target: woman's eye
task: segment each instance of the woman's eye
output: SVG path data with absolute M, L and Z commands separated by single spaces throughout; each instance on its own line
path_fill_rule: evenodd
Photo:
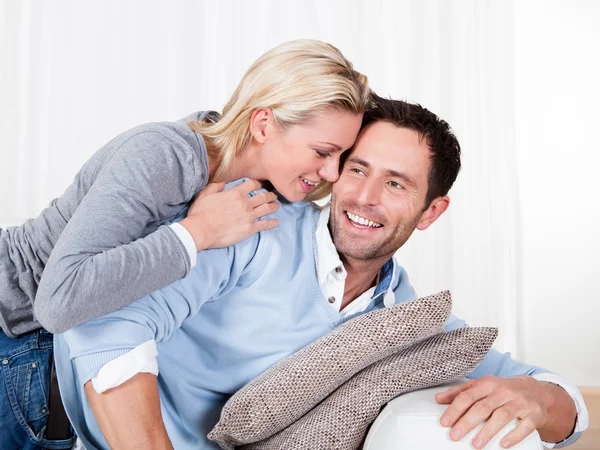
M 328 152 L 324 152 L 317 150 L 315 150 L 316 153 L 319 158 L 326 158 L 330 156 L 330 153 Z

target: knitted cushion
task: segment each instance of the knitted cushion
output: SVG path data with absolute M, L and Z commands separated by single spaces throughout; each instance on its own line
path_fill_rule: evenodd
M 450 382 L 468 375 L 485 357 L 497 335 L 497 328 L 464 328 L 434 336 L 396 354 L 371 365 L 353 377 L 306 415 L 282 431 L 265 440 L 243 446 L 244 450 L 278 450 L 283 449 L 306 450 L 353 450 L 360 447 L 368 428 L 378 415 L 382 407 L 389 401 L 400 394 L 414 390 Z
M 208 435 L 209 439 L 216 441 L 224 448 L 231 449 L 236 445 L 259 441 L 268 437 L 283 429 L 301 417 L 353 375 L 369 365 L 406 347 L 441 331 L 450 313 L 451 307 L 451 295 L 447 290 L 438 294 L 367 313 L 348 321 L 306 347 L 279 362 L 238 391 L 225 405 L 218 423 Z

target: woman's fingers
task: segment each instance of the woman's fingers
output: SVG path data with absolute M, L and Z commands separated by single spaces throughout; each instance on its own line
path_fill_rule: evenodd
M 272 192 L 262 192 L 258 194 L 249 198 L 248 199 L 248 203 L 251 208 L 256 208 L 261 205 L 274 202 L 278 199 L 277 195 Z
M 241 184 L 229 190 L 222 192 L 224 185 L 220 183 L 210 184 L 195 198 L 188 212 L 187 217 L 180 222 L 191 234 L 198 251 L 210 248 L 219 248 L 237 244 L 255 233 L 276 227 L 279 222 L 274 219 L 263 219 L 267 216 L 274 213 L 279 209 L 280 205 L 277 201 L 277 195 L 271 192 L 260 192 L 253 196 L 249 196 L 250 193 L 260 188 L 260 183 L 255 180 L 246 180 Z
M 225 185 L 225 183 L 221 182 L 214 182 L 206 185 L 206 186 L 203 190 L 198 193 L 197 197 L 201 196 L 215 193 L 220 192 L 224 189 Z
M 248 179 L 244 181 L 244 182 L 237 186 L 232 188 L 231 191 L 237 191 L 245 197 L 252 192 L 257 190 L 261 188 L 261 184 L 258 180 Z
M 251 213 L 249 213 L 249 218 L 253 221 L 267 215 L 272 214 L 278 210 L 281 204 L 274 202 L 269 203 L 265 203 L 260 205 L 253 209 Z
M 266 219 L 264 220 L 260 220 L 255 222 L 253 226 L 254 228 L 253 233 L 254 233 L 267 230 L 276 227 L 279 223 L 280 222 L 276 219 Z

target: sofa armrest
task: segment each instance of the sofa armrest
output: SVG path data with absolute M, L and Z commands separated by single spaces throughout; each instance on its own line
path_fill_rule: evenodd
M 445 385 L 404 394 L 389 402 L 372 425 L 366 438 L 363 450 L 397 450 L 406 448 L 413 450 L 473 450 L 471 442 L 474 437 L 483 424 L 468 434 L 458 443 L 451 440 L 449 436 L 449 428 L 445 428 L 440 425 L 439 421 L 447 406 L 438 404 L 434 399 L 435 393 L 447 390 L 450 385 Z M 519 444 L 510 448 L 513 450 L 543 450 L 544 446 L 536 430 Z M 488 443 L 484 450 L 503 450 L 500 444 L 500 439 L 517 426 L 517 421 L 509 424 Z

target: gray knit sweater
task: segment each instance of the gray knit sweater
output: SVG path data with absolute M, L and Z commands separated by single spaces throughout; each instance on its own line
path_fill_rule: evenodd
M 43 327 L 54 333 L 61 333 L 85 321 L 96 318 L 125 306 L 142 297 L 185 276 L 190 268 L 190 259 L 183 244 L 170 227 L 164 226 L 184 214 L 191 199 L 208 182 L 208 167 L 206 150 L 202 136 L 190 129 L 186 122 L 203 118 L 218 120 L 218 113 L 197 112 L 177 122 L 148 124 L 137 127 L 116 137 L 99 150 L 87 161 L 63 195 L 53 201 L 38 217 L 19 226 L 0 230 L 0 326 L 6 334 L 13 337 Z

